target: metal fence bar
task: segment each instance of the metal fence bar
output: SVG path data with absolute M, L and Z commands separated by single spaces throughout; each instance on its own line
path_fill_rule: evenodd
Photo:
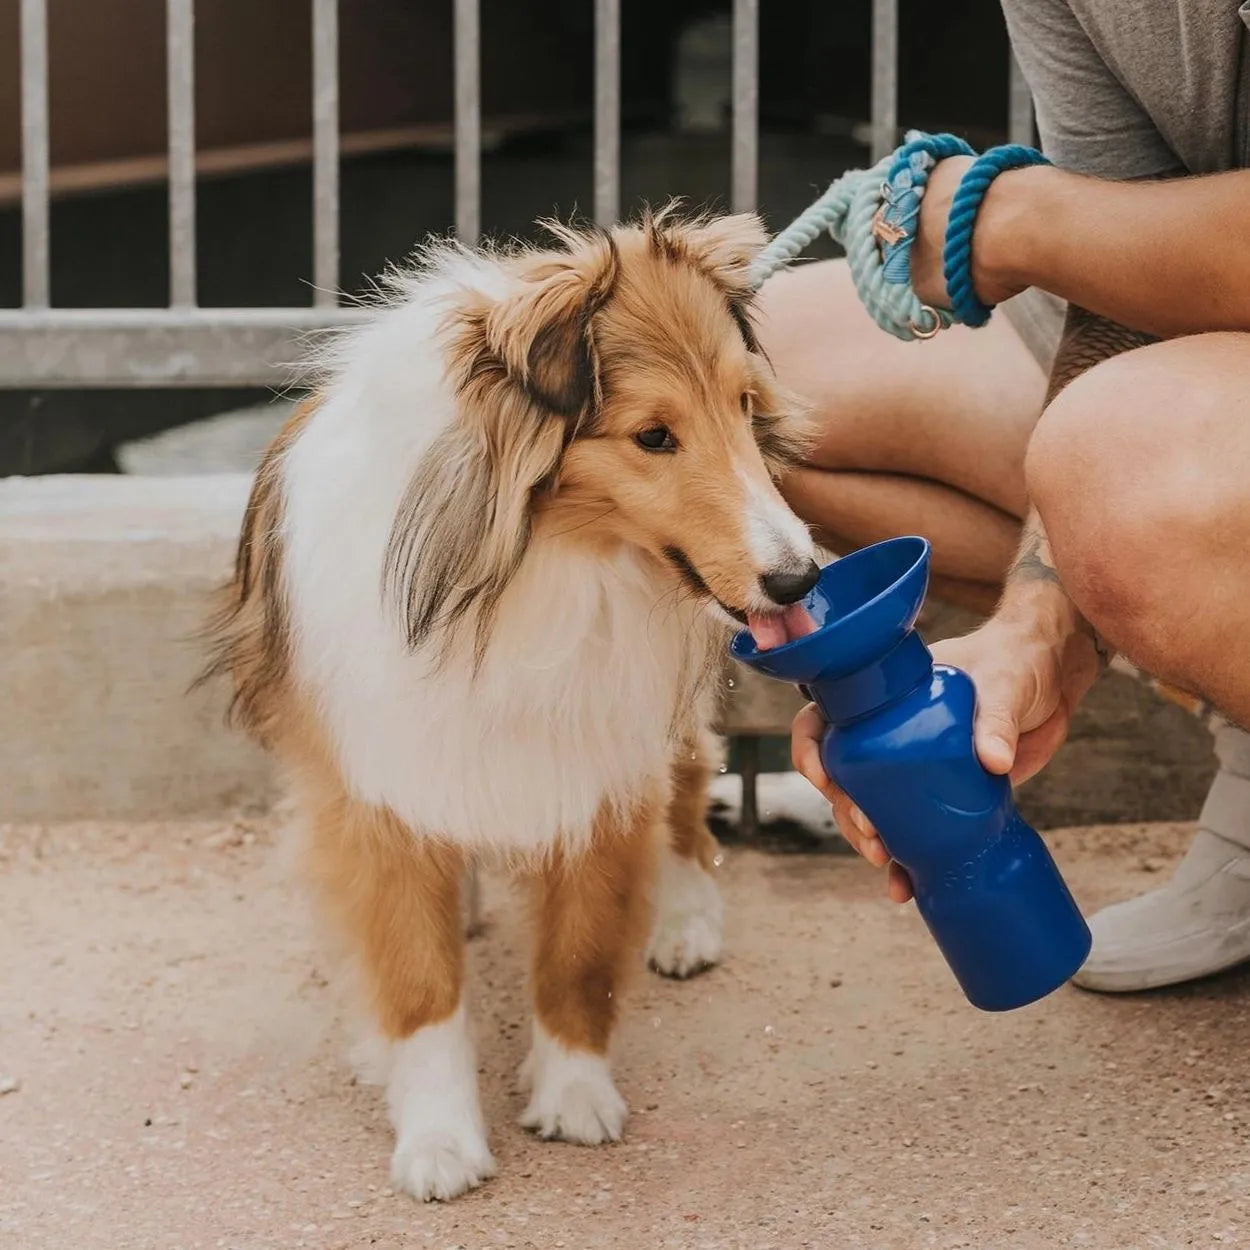
M 871 127 L 872 133 L 871 156 L 874 162 L 885 156 L 896 146 L 898 138 L 898 0 L 873 0 L 872 19 Z
M 593 167 L 594 197 L 594 219 L 601 227 L 616 223 L 620 215 L 620 136 L 621 114 L 620 83 L 620 0 L 595 0 L 594 156 Z
M 752 211 L 756 208 L 758 189 L 759 4 L 759 0 L 733 0 L 732 88 L 732 149 L 731 204 L 735 212 Z
M 481 199 L 480 21 L 479 0 L 454 0 L 454 123 L 456 232 L 465 244 L 476 243 L 480 233 Z
M 335 307 L 338 301 L 340 249 L 338 23 L 338 0 L 312 0 L 313 42 L 313 172 L 314 304 L 319 307 Z
M 195 114 L 194 103 L 194 0 L 167 0 L 167 89 L 168 111 L 170 299 L 172 307 L 190 307 L 196 304 Z
M 46 308 L 50 300 L 49 261 L 49 132 L 47 18 L 46 0 L 21 0 L 20 31 L 23 305 L 29 308 Z
M 1010 142 L 1031 146 L 1034 142 L 1034 116 L 1032 94 L 1013 52 L 1009 54 L 1009 105 L 1008 136 Z

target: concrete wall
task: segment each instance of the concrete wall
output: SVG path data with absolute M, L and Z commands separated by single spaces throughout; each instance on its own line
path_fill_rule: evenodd
M 272 770 L 266 758 L 241 735 L 224 726 L 225 688 L 187 692 L 205 654 L 196 636 L 206 617 L 210 593 L 228 574 L 250 477 L 246 472 L 175 476 L 97 476 L 0 479 L 0 821 L 209 815 L 267 801 L 273 794 Z M 1126 678 L 1112 674 L 1086 699 L 1074 721 L 1070 743 L 1043 774 L 1020 792 L 1022 810 L 1041 825 L 1192 818 L 1214 771 L 1209 736 L 1190 716 Z M 722 728 L 731 733 L 784 733 L 798 701 L 793 691 L 740 669 L 727 673 Z M 931 611 L 930 638 L 968 625 Z M 167 448 L 157 459 L 168 465 L 175 459 Z M 202 450 L 180 463 L 204 462 Z M 780 756 L 763 767 L 784 767 Z
M 198 635 L 209 609 L 211 592 L 228 575 L 250 480 L 248 473 L 203 473 L 192 476 L 64 476 L 0 480 L 0 821 L 210 814 L 265 801 L 272 796 L 272 769 L 262 753 L 224 723 L 225 683 L 190 693 L 189 688 L 205 657 Z M 726 726 L 742 732 L 783 732 L 799 702 L 795 691 L 738 671 L 726 691 Z M 169 464 L 167 449 L 152 459 Z
M 0 481 L 0 820 L 166 816 L 215 812 L 265 800 L 271 793 L 271 768 L 258 749 L 224 725 L 224 688 L 187 693 L 205 653 L 196 635 L 204 622 L 211 592 L 229 569 L 250 479 L 244 474 L 155 478 L 108 476 L 11 478 Z

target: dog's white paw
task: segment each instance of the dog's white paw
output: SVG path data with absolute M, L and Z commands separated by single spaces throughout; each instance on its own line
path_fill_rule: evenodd
M 401 1138 L 392 1156 L 391 1177 L 394 1185 L 423 1201 L 449 1200 L 478 1186 L 496 1173 L 496 1165 L 484 1138 L 471 1133 L 458 1137 L 442 1133 Z
M 539 1023 L 534 1022 L 532 1048 L 520 1072 L 521 1085 L 530 1091 L 529 1101 L 520 1118 L 520 1124 L 545 1139 L 558 1139 L 579 1144 L 593 1145 L 620 1140 L 628 1114 L 627 1105 L 613 1083 L 607 1058 L 589 1052 L 572 1050 L 548 1034 Z
M 678 978 L 686 978 L 720 961 L 723 941 L 723 902 L 716 881 L 697 861 L 678 856 L 666 847 L 662 854 L 656 899 L 655 918 L 647 952 L 648 961 L 659 973 Z
M 462 1003 L 451 1017 L 437 1024 L 423 1027 L 408 1038 L 391 1045 L 391 1069 L 387 1093 L 389 1110 L 398 1138 L 391 1165 L 393 1184 L 422 1200 L 448 1200 L 475 1187 L 495 1174 L 495 1165 L 486 1138 L 477 1087 L 474 1052 Z

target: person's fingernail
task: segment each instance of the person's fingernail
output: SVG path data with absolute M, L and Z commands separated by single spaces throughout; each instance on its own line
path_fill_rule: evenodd
M 858 806 L 852 805 L 849 812 L 849 816 L 851 821 L 860 832 L 866 835 L 870 834 L 870 824 L 865 814 Z

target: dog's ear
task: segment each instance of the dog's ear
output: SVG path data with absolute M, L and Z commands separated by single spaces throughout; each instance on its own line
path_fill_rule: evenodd
M 654 246 L 675 259 L 680 258 L 696 266 L 721 288 L 748 351 L 758 353 L 760 348 L 751 319 L 751 308 L 754 291 L 751 275 L 753 262 L 767 242 L 767 234 L 760 218 L 752 213 L 682 222 L 670 220 L 667 209 L 650 220 L 648 224 Z
M 680 245 L 682 251 L 732 296 L 747 297 L 752 290 L 750 272 L 753 262 L 769 239 L 760 217 L 753 212 L 700 220 L 686 224 L 675 223 L 666 228 Z
M 441 634 L 446 647 L 452 640 L 451 628 L 473 611 L 476 615 L 474 653 L 479 662 L 484 654 L 495 608 L 522 561 L 531 536 L 531 499 L 556 473 L 564 444 L 564 422 L 535 419 L 531 401 L 499 376 L 471 382 L 460 413 L 427 450 L 394 519 L 384 568 L 384 592 L 397 610 L 409 648 L 415 650 Z
M 538 257 L 523 277 L 521 289 L 494 306 L 484 320 L 484 343 L 503 364 L 509 378 L 524 389 L 540 405 L 566 418 L 578 417 L 599 398 L 598 369 L 592 329 L 593 316 L 609 300 L 618 275 L 618 258 L 615 243 L 607 233 L 586 236 L 550 227 L 570 248 L 568 255 Z
M 532 500 L 555 481 L 565 448 L 600 395 L 592 319 L 612 293 L 617 271 L 616 247 L 607 235 L 584 236 L 556 229 L 568 254 L 542 253 L 526 260 L 515 290 L 495 301 L 478 293 L 455 311 L 449 321 L 449 376 L 456 393 L 457 415 L 426 453 L 394 520 L 384 572 L 385 590 L 400 614 L 409 647 L 416 649 L 448 630 L 472 611 L 476 616 L 476 656 L 482 658 L 494 610 L 522 560 L 530 540 Z

